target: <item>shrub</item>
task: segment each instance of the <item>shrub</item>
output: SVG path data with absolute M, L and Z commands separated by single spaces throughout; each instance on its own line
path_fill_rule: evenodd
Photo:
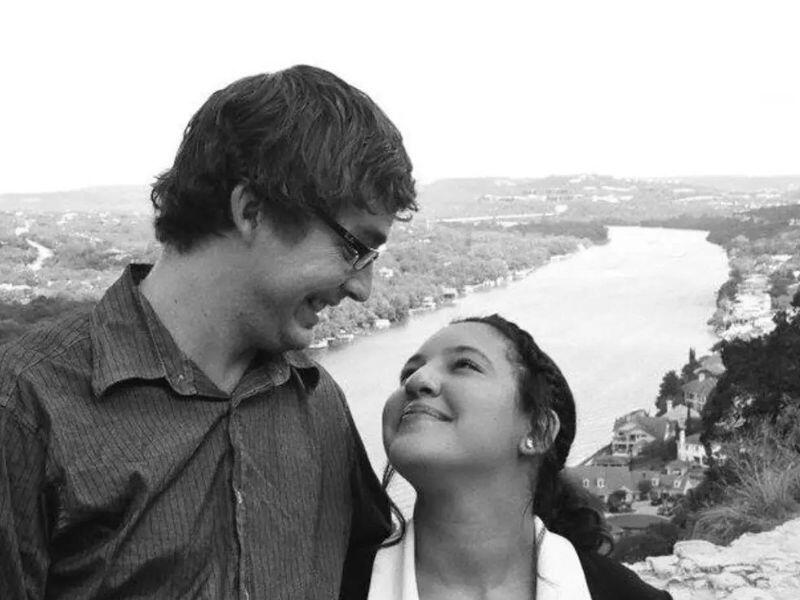
M 643 533 L 623 537 L 615 542 L 614 549 L 611 556 L 617 560 L 628 563 L 639 562 L 650 556 L 672 555 L 675 542 L 680 539 L 680 531 L 678 527 L 670 523 L 660 523 L 648 526 Z
M 718 485 L 712 489 L 719 502 L 715 505 L 708 504 L 697 511 L 692 529 L 692 537 L 702 538 L 718 544 L 726 544 L 746 532 L 756 532 L 770 529 L 800 513 L 800 455 L 797 444 L 800 439 L 800 424 L 794 415 L 789 414 L 775 422 L 764 420 L 738 439 L 737 443 L 728 444 L 725 449 L 726 457 L 727 485 Z

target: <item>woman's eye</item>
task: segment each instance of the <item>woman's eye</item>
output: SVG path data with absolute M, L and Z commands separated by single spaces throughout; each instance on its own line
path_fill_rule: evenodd
M 454 366 L 457 368 L 466 368 L 477 371 L 481 371 L 480 370 L 479 366 L 473 361 L 469 359 L 465 358 L 460 358 L 455 361 Z

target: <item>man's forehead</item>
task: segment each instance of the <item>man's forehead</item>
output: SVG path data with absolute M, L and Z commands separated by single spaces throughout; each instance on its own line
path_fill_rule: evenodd
M 350 209 L 342 212 L 339 217 L 339 222 L 363 242 L 372 247 L 377 247 L 386 243 L 391 228 L 395 220 L 395 213 L 383 213 L 373 214 L 366 211 Z

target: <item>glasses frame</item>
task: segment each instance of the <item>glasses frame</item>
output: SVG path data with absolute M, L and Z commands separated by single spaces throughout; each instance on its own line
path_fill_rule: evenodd
M 323 210 L 319 208 L 314 208 L 314 211 L 319 218 L 338 235 L 342 238 L 350 250 L 355 254 L 351 266 L 356 272 L 364 269 L 375 261 L 383 250 L 383 246 L 376 248 L 369 247 L 360 240 L 353 234 L 340 224 Z

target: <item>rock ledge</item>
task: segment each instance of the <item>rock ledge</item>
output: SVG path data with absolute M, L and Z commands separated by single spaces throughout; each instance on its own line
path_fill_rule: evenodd
M 755 534 L 745 534 L 727 546 L 718 546 L 706 541 L 692 540 L 676 543 L 673 555 L 648 558 L 644 561 L 628 566 L 650 584 L 669 591 L 675 600 L 714 600 L 727 598 L 733 600 L 800 600 L 800 518 L 783 524 L 772 531 Z

